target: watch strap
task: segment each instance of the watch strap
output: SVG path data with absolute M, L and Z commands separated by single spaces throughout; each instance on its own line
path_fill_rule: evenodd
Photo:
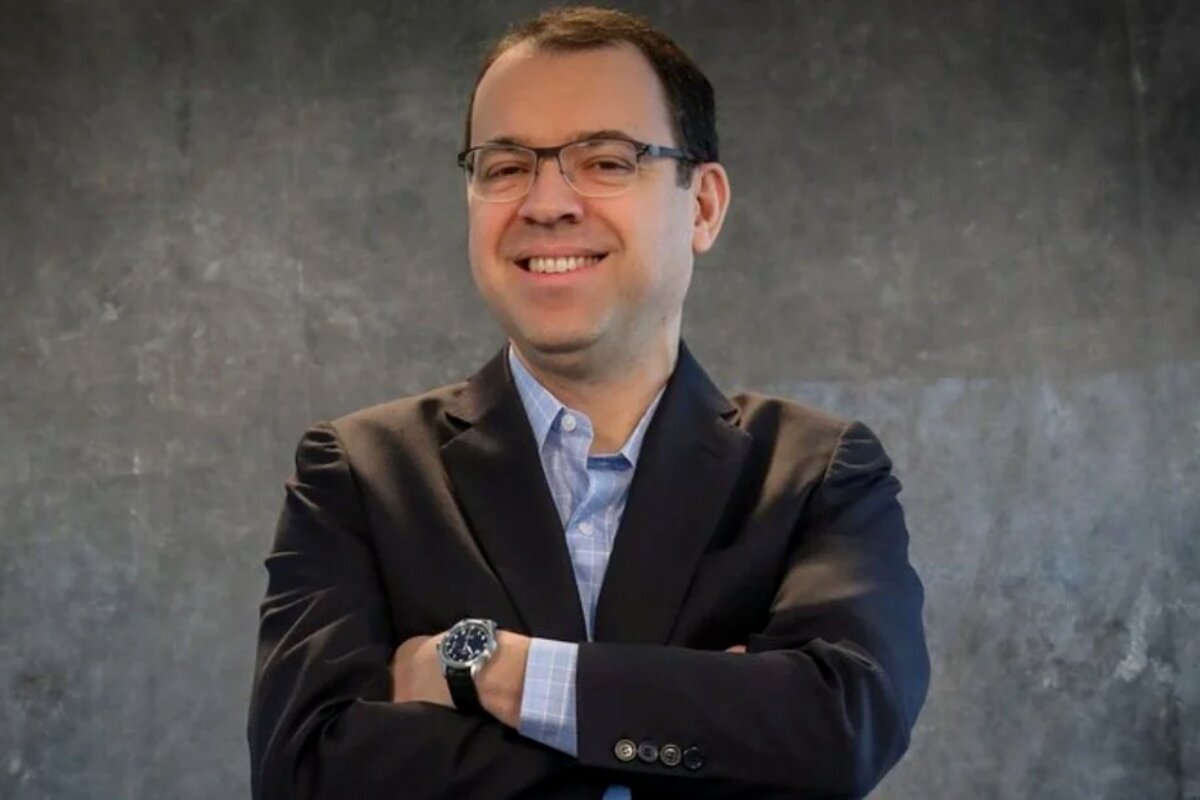
M 445 675 L 451 696 L 456 708 L 462 712 L 470 714 L 480 714 L 483 710 L 479 700 L 477 688 L 473 679 L 470 669 L 460 668 L 447 668 Z

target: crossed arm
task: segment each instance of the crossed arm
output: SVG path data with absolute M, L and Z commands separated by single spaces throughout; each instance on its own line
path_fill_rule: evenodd
M 578 754 L 575 758 L 517 733 L 527 638 L 506 631 L 496 659 L 480 673 L 481 701 L 496 719 L 463 715 L 453 710 L 436 662 L 434 637 L 396 643 L 349 464 L 332 426 L 314 425 L 300 443 L 273 551 L 267 560 L 269 587 L 263 607 L 249 728 L 253 791 L 256 800 L 313 800 L 351 795 L 361 800 L 396 796 L 502 798 L 599 775 L 600 783 L 654 784 L 659 795 L 862 797 L 902 755 L 927 689 L 929 670 L 920 616 L 923 593 L 907 559 L 907 534 L 889 461 L 871 431 L 857 422 L 844 430 L 823 479 L 807 502 L 804 524 L 765 630 L 750 637 L 746 654 L 593 642 L 578 645 Z M 642 735 L 661 741 L 702 741 L 711 756 L 702 773 L 667 772 L 661 765 L 614 762 L 612 742 Z
M 498 651 L 479 672 L 476 681 L 481 705 L 494 718 L 509 727 L 520 731 L 529 653 L 533 638 L 512 631 L 498 630 Z M 437 645 L 446 632 L 411 637 L 397 648 L 392 658 L 393 702 L 426 702 L 449 708 L 455 708 L 437 654 Z M 746 645 L 737 645 L 725 650 L 731 653 L 746 653 Z

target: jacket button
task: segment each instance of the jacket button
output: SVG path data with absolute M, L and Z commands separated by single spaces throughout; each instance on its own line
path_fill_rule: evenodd
M 682 756 L 680 748 L 674 744 L 666 744 L 660 749 L 659 758 L 662 763 L 668 767 L 672 767 L 676 766 L 680 763 Z
M 617 742 L 614 748 L 614 753 L 617 759 L 623 762 L 630 762 L 637 756 L 637 748 L 634 742 L 628 739 L 622 739 Z
M 659 749 L 652 743 L 648 742 L 644 742 L 638 746 L 637 755 L 640 760 L 646 763 L 651 764 L 658 760 L 659 756 Z
M 682 753 L 682 760 L 685 767 L 690 770 L 697 770 L 703 766 L 704 762 L 704 757 L 702 751 L 696 747 L 690 747 Z

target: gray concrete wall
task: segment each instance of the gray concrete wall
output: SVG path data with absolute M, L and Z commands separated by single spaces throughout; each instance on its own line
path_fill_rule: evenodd
M 671 31 L 712 76 L 735 199 L 721 242 L 698 267 L 685 335 L 724 388 L 772 391 L 863 419 L 878 430 L 898 463 L 918 566 L 926 581 L 934 683 L 909 756 L 875 793 L 878 798 L 1200 798 L 1200 5 L 1182 0 L 736 2 L 622 2 Z M 0 4 L 0 767 L 4 798 L 210 798 L 248 795 L 244 722 L 265 556 L 297 437 L 308 422 L 465 376 L 502 341 L 469 281 L 461 179 L 453 162 L 478 51 L 507 24 L 544 3 L 81 2 L 51 1 Z

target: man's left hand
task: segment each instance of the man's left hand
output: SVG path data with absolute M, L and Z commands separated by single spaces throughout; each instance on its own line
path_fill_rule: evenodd
M 497 630 L 498 650 L 476 675 L 476 685 L 482 707 L 501 722 L 514 728 L 518 727 L 530 638 L 510 631 Z M 423 701 L 454 708 L 437 650 L 437 644 L 446 633 L 430 636 L 416 636 L 407 640 L 396 649 L 391 664 L 393 683 L 393 703 Z

